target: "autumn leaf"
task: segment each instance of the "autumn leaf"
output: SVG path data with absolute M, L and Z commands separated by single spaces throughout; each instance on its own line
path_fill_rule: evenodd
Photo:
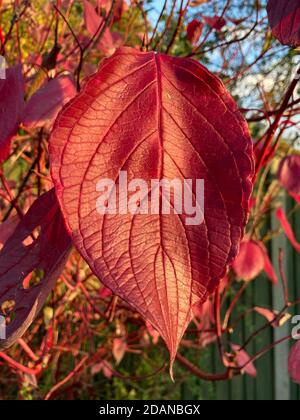
M 153 327 L 149 322 L 146 322 L 146 327 L 149 334 L 152 338 L 152 341 L 155 346 L 158 342 L 160 336 L 159 332 L 155 329 Z
M 121 18 L 124 12 L 128 10 L 128 6 L 125 0 L 117 0 L 115 1 L 114 12 L 114 22 L 118 22 Z M 101 13 L 103 10 L 106 16 L 110 11 L 113 3 L 112 0 L 97 0 L 97 8 Z
M 16 66 L 6 70 L 6 79 L 0 79 L 0 163 L 6 160 L 10 151 L 11 140 L 17 133 L 18 127 L 23 113 L 24 103 L 24 85 L 21 65 Z
M 65 221 L 76 247 L 102 282 L 144 316 L 160 334 L 167 344 L 173 361 L 181 338 L 192 316 L 191 308 L 194 303 L 204 301 L 213 292 L 237 253 L 247 219 L 249 198 L 252 188 L 251 179 L 253 171 L 252 144 L 246 123 L 237 110 L 236 104 L 227 92 L 223 84 L 205 68 L 191 59 L 175 58 L 153 52 L 142 53 L 130 48 L 121 48 L 110 58 L 103 61 L 97 74 L 89 79 L 81 93 L 67 105 L 58 117 L 50 141 L 50 152 L 52 175 Z M 139 177 L 148 182 L 153 179 L 205 179 L 205 208 L 204 223 L 195 226 L 186 224 L 187 214 L 122 214 L 98 214 L 96 204 L 100 194 L 96 190 L 97 182 L 105 177 L 118 182 L 120 170 L 128 172 L 128 182 Z M 160 194 L 160 209 L 163 200 Z
M 192 0 L 190 4 L 191 7 L 196 7 L 202 5 L 202 4 L 207 3 L 208 0 Z
M 288 363 L 288 368 L 289 374 L 291 378 L 295 383 L 300 384 L 300 340 L 298 340 L 292 347 L 289 354 Z
M 300 253 L 300 244 L 297 240 L 291 226 L 283 209 L 282 208 L 278 208 L 276 212 L 276 216 L 280 223 L 287 237 L 290 241 L 293 246 L 296 250 L 296 251 Z
M 212 28 L 215 29 L 219 33 L 226 24 L 226 21 L 224 17 L 220 16 L 212 16 L 214 17 L 207 16 L 203 16 L 204 21 Z
M 105 24 L 105 20 L 102 16 L 98 15 L 96 11 L 92 5 L 88 0 L 84 0 L 84 14 L 85 24 L 89 33 L 93 38 L 97 39 L 97 36 L 101 34 L 102 28 Z M 122 36 L 118 33 L 112 33 L 109 28 L 106 28 L 103 35 L 99 41 L 98 46 L 104 55 L 108 56 L 113 54 L 118 46 L 122 45 L 123 41 Z
M 62 75 L 47 82 L 37 91 L 33 94 L 25 106 L 24 113 L 22 120 L 23 125 L 29 128 L 34 128 L 52 125 L 60 109 L 71 99 L 76 95 L 76 90 L 74 78 L 70 75 Z
M 6 242 L 9 238 L 14 232 L 20 220 L 18 216 L 16 215 L 1 223 L 0 226 L 0 250 L 1 250 Z
M 255 377 L 257 376 L 257 372 L 255 367 L 250 357 L 246 351 L 242 349 L 237 345 L 235 344 L 230 345 L 235 353 L 235 359 L 238 367 L 243 368 L 243 372 L 250 376 Z
M 127 345 L 125 341 L 123 339 L 119 338 L 115 338 L 113 341 L 112 350 L 112 352 L 117 364 L 119 364 L 122 360 L 125 354 L 127 349 Z
M 233 269 L 238 278 L 248 281 L 252 280 L 255 278 L 264 270 L 270 279 L 274 284 L 277 284 L 278 280 L 273 267 L 266 248 L 262 242 L 254 241 L 255 240 L 244 239 L 241 244 L 239 253 L 237 257 L 232 266 Z
M 7 348 L 23 335 L 37 315 L 55 284 L 63 268 L 71 246 L 71 240 L 65 230 L 64 225 L 53 189 L 36 200 L 31 208 L 18 225 L 13 233 L 6 242 L 0 253 L 0 301 L 1 315 L 8 317 L 10 321 L 6 329 L 6 339 L 0 341 L 0 348 Z M 40 277 L 38 283 L 32 286 L 26 282 L 27 277 L 33 272 Z
M 278 316 L 278 311 L 271 310 L 267 308 L 258 307 L 254 307 L 254 311 L 256 312 L 265 318 L 274 328 L 278 328 L 285 324 L 291 317 L 292 316 L 288 313 L 283 313 L 279 315 Z
M 300 155 L 296 154 L 287 156 L 281 160 L 277 176 L 280 183 L 300 205 Z
M 273 35 L 284 45 L 289 45 L 295 47 L 300 46 L 300 6 L 299 1 L 295 0 L 269 0 L 267 7 L 269 22 L 272 29 Z
M 261 250 L 255 241 L 242 241 L 240 248 L 240 251 L 237 257 L 232 266 L 235 273 L 236 273 L 237 277 L 246 281 L 249 281 L 257 277 L 262 271 L 264 267 L 264 259 Z
M 203 29 L 203 23 L 202 23 L 196 19 L 194 19 L 188 24 L 187 31 L 187 37 L 190 42 L 192 45 L 197 44 L 201 36 Z
M 108 361 L 104 360 L 102 360 L 102 361 L 94 365 L 91 369 L 91 373 L 92 375 L 96 375 L 101 372 L 102 372 L 104 376 L 108 379 L 110 379 L 113 377 L 114 373 L 113 369 L 111 365 Z

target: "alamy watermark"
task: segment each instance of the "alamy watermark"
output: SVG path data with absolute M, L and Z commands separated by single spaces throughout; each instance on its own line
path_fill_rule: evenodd
M 5 78 L 6 80 L 6 61 L 4 57 L 0 55 L 0 79 L 4 80 Z
M 295 325 L 292 329 L 292 338 L 295 340 L 300 340 L 300 315 L 294 315 L 296 316 L 292 317 L 291 322 L 294 326 Z
M 5 340 L 6 338 L 6 321 L 5 317 L 4 317 L 0 315 L 0 340 Z
M 172 214 L 185 215 L 185 225 L 201 225 L 204 219 L 204 179 L 198 179 L 195 180 L 191 179 L 152 179 L 148 181 L 138 178 L 133 179 L 128 182 L 128 176 L 127 171 L 120 171 L 117 185 L 114 180 L 108 178 L 102 179 L 97 183 L 96 190 L 100 195 L 96 203 L 97 212 L 102 215 L 107 214 L 138 214 L 143 215 L 152 214 L 156 215 L 161 214 Z

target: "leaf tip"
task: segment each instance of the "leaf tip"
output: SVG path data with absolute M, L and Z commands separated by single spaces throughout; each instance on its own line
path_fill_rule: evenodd
M 174 374 L 173 365 L 174 367 L 174 362 L 175 358 L 171 358 L 170 360 L 169 371 L 170 377 L 172 382 L 175 383 Z

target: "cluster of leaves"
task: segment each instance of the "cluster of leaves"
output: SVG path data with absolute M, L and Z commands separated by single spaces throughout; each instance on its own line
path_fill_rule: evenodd
M 268 10 L 255 1 L 249 1 L 242 7 L 234 1 L 197 1 L 165 2 L 155 24 L 150 2 L 116 0 L 35 2 L 1 1 L 0 34 L 1 52 L 8 64 L 5 78 L 0 81 L 0 128 L 1 196 L 0 309 L 7 322 L 7 338 L 0 341 L 1 349 L 12 348 L 0 354 L 6 369 L 14 372 L 19 383 L 34 387 L 50 366 L 54 367 L 54 385 L 42 397 L 49 399 L 68 388 L 74 398 L 73 384 L 89 370 L 93 376 L 102 373 L 106 378 L 141 379 L 140 375 L 125 375 L 116 368 L 128 352 L 151 363 L 150 349 L 165 342 L 170 352 L 171 370 L 175 359 L 188 371 L 205 380 L 225 380 L 245 372 L 256 377 L 255 360 L 279 343 L 273 343 L 250 357 L 245 348 L 260 332 L 255 330 L 244 343 L 237 344 L 226 338 L 237 325 L 231 314 L 248 285 L 264 270 L 275 285 L 279 280 L 268 254 L 267 243 L 276 232 L 265 232 L 265 221 L 274 210 L 285 233 L 298 252 L 300 247 L 281 205 L 281 191 L 286 190 L 295 201 L 295 209 L 300 203 L 300 155 L 295 151 L 293 137 L 298 125 L 299 99 L 295 96 L 300 69 L 286 86 L 300 42 L 300 7 L 284 0 L 268 2 Z M 127 170 L 130 179 L 205 179 L 205 222 L 199 226 L 185 225 L 185 215 L 147 215 L 139 214 L 99 215 L 96 210 L 97 194 L 95 184 L 101 177 L 118 180 L 119 170 Z M 179 344 L 182 349 L 194 347 L 202 351 L 208 346 L 217 345 L 224 370 L 220 373 L 206 373 L 177 352 Z M 289 318 L 289 310 L 300 301 L 290 301 L 283 270 L 279 270 L 285 304 L 281 311 L 260 307 L 250 308 L 266 319 L 266 327 L 278 328 Z M 299 341 L 290 352 L 289 368 L 292 379 L 300 383 Z M 75 358 L 76 362 L 65 377 L 60 378 L 65 354 Z M 197 332 L 195 340 L 182 339 L 189 323 Z M 281 50 L 267 26 L 266 9 L 274 35 L 281 43 L 292 47 Z M 166 367 L 152 363 L 153 375 Z M 274 84 L 270 90 L 266 84 L 268 77 Z M 273 180 L 266 191 L 264 182 L 268 179 Z M 215 75 L 198 62 L 208 65 Z M 252 141 L 246 120 L 252 130 Z

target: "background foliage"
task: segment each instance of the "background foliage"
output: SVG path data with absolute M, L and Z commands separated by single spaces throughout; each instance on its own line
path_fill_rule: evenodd
M 273 37 L 267 21 L 266 1 L 250 0 L 246 1 L 230 0 L 192 1 L 185 15 L 180 20 L 180 1 L 173 2 L 151 1 L 132 1 L 122 8 L 122 13 L 108 26 L 111 33 L 118 34 L 109 46 L 106 38 L 100 42 L 89 33 L 89 23 L 84 17 L 85 1 L 21 1 L 0 1 L 1 54 L 5 56 L 9 68 L 22 62 L 26 101 L 49 80 L 63 74 L 72 75 L 74 88 L 80 89 L 85 78 L 96 71 L 100 60 L 111 54 L 118 43 L 144 49 L 152 48 L 178 56 L 190 56 L 204 64 L 222 79 L 247 118 L 254 141 L 260 139 L 269 128 L 270 121 L 282 100 L 299 61 L 299 50 L 280 45 Z M 255 363 L 259 377 L 242 376 L 223 383 L 206 382 L 179 360 L 175 366 L 175 382 L 171 382 L 168 371 L 168 353 L 157 333 L 123 302 L 113 296 L 90 271 L 84 262 L 74 250 L 65 269 L 42 311 L 27 333 L 6 353 L 0 352 L 0 399 L 75 399 L 167 399 L 204 398 L 247 399 L 276 398 L 275 353 L 271 352 Z M 10 155 L 2 166 L 1 173 L 2 184 L 0 205 L 2 220 L 24 212 L 41 193 L 50 189 L 52 184 L 49 176 L 48 139 L 53 119 L 49 118 L 42 126 L 22 125 L 14 138 Z M 276 253 L 280 243 L 280 226 L 274 222 L 273 209 L 286 203 L 297 238 L 299 238 L 299 209 L 293 200 L 286 201 L 286 196 L 277 179 L 278 163 L 288 153 L 298 153 L 299 147 L 298 91 L 296 91 L 282 118 L 276 135 L 280 144 L 273 159 L 258 178 L 254 196 L 256 200 L 249 221 L 249 228 L 255 239 L 264 242 L 273 261 L 278 278 L 280 278 L 280 262 Z M 231 315 L 228 327 L 224 333 L 225 350 L 231 353 L 230 343 L 243 344 L 250 335 L 265 326 L 263 333 L 254 336 L 246 350 L 252 357 L 265 347 L 272 351 L 275 333 L 271 323 L 253 310 L 254 306 L 280 310 L 273 286 L 263 272 L 251 282 L 239 281 L 231 269 L 228 286 L 222 293 L 222 318 L 241 289 L 245 290 Z M 209 318 L 204 329 L 203 316 L 199 311 L 186 334 L 179 353 L 205 371 L 215 373 L 223 370 L 215 337 L 215 322 L 212 303 L 204 315 Z M 284 261 L 291 301 L 295 301 L 300 295 L 299 285 L 296 281 L 300 267 L 299 255 L 287 241 L 284 245 Z M 199 40 L 193 46 L 187 36 L 187 24 L 195 17 L 205 25 Z M 205 17 L 223 16 L 225 23 L 219 30 L 206 22 Z M 291 389 L 291 398 L 299 399 L 299 390 L 294 384 Z M 38 283 L 43 273 L 35 272 L 31 281 Z M 154 36 L 152 34 L 162 9 L 163 11 Z M 66 95 L 62 90 L 59 107 L 63 104 Z M 9 314 L 9 304 L 1 310 Z M 264 208 L 266 197 L 270 198 L 268 206 Z M 291 315 L 298 311 L 294 308 L 289 311 Z

